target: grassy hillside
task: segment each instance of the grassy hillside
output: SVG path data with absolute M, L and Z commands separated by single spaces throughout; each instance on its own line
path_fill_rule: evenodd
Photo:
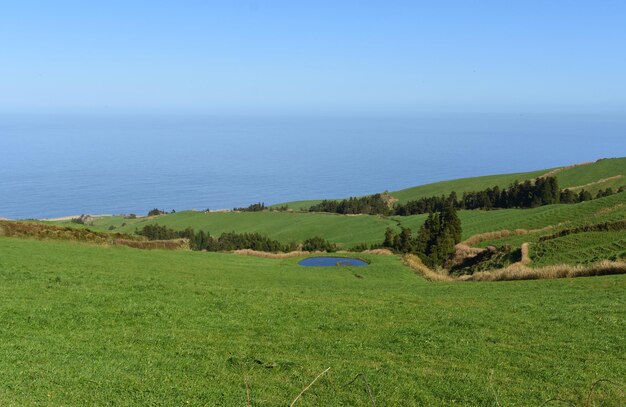
M 595 194 L 600 189 L 611 187 L 615 190 L 622 186 L 626 186 L 626 158 L 601 159 L 595 162 L 586 164 L 520 173 L 494 175 L 451 180 L 427 184 L 390 193 L 401 202 L 432 196 L 446 195 L 455 190 L 460 196 L 463 192 L 476 191 L 496 186 L 506 187 L 515 181 L 522 181 L 535 178 L 547 174 L 551 174 L 557 177 L 562 188 L 568 188 L 584 186 L 588 190 Z M 319 201 L 319 200 L 288 202 L 289 207 L 295 210 L 309 207 Z M 374 193 L 383 191 L 371 191 Z
M 363 372 L 378 405 L 538 405 L 554 396 L 584 406 L 594 381 L 608 379 L 595 387 L 590 398 L 596 405 L 623 406 L 626 368 L 623 362 L 626 306 L 623 300 L 626 276 L 495 283 L 429 283 L 415 275 L 395 257 L 369 257 L 373 264 L 361 269 L 306 269 L 296 265 L 297 259 L 272 260 L 215 253 L 148 251 L 125 248 L 103 248 L 69 243 L 20 240 L 0 237 L 0 400 L 3 405 L 246 405 L 246 386 L 252 405 L 286 405 L 325 368 L 332 368 L 305 393 L 297 405 L 370 405 L 362 379 L 346 385 Z
M 318 214 L 281 212 L 221 212 L 209 213 L 189 211 L 185 211 L 151 218 L 127 219 L 120 217 L 112 217 L 96 219 L 92 227 L 98 230 L 108 230 L 111 225 L 116 227 L 115 231 L 131 233 L 137 228 L 156 223 L 178 230 L 192 227 L 197 230 L 207 231 L 214 235 L 219 235 L 224 232 L 259 232 L 285 243 L 293 241 L 301 242 L 310 237 L 320 236 L 346 247 L 350 247 L 360 243 L 376 243 L 380 241 L 387 227 L 396 227 L 396 222 L 376 216 L 359 215 L 353 216 L 345 216 L 333 214 Z
M 110 226 L 115 226 L 114 232 L 130 233 L 146 224 L 156 223 L 180 230 L 191 227 L 197 230 L 205 230 L 214 235 L 232 231 L 241 232 L 259 232 L 286 243 L 292 241 L 300 242 L 309 237 L 321 236 L 346 248 L 352 247 L 360 243 L 372 244 L 381 242 L 386 228 L 391 227 L 397 230 L 401 226 L 417 231 L 425 219 L 427 215 L 385 218 L 365 215 L 347 216 L 332 214 L 275 212 L 213 213 L 187 211 L 151 218 L 127 219 L 120 217 L 97 218 L 89 227 L 98 230 L 108 230 Z M 531 209 L 508 209 L 488 211 L 476 210 L 459 212 L 463 227 L 463 238 L 491 231 L 523 229 L 539 229 L 551 226 L 567 227 L 587 223 L 595 223 L 626 218 L 626 192 L 608 197 L 571 205 L 552 205 Z M 479 244 L 483 246 L 491 244 L 513 244 L 518 246 L 525 241 L 533 241 L 543 234 L 539 233 L 522 236 L 514 236 L 503 239 L 493 239 Z M 62 222 L 62 224 L 83 227 L 69 222 Z

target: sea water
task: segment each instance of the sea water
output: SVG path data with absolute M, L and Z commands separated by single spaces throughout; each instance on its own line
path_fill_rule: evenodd
M 223 117 L 192 115 L 122 115 L 76 116 L 0 115 L 0 218 L 47 218 L 83 214 L 145 213 L 152 208 L 168 210 L 233 208 L 260 201 L 270 204 L 293 200 L 346 197 L 400 189 L 447 179 L 549 168 L 606 157 L 626 156 L 626 118 L 614 115 L 598 115 L 433 114 L 397 117 Z

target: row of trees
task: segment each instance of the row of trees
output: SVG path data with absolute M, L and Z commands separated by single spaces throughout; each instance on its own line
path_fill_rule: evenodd
M 389 202 L 383 194 L 376 194 L 358 198 L 353 197 L 339 201 L 335 200 L 325 200 L 309 208 L 309 212 L 326 212 L 342 214 L 389 214 L 391 211 L 388 202 Z
M 257 202 L 259 203 L 254 203 L 250 205 L 247 207 L 237 208 L 233 208 L 233 211 L 242 212 L 260 212 L 265 210 L 266 208 L 265 204 L 262 202 Z
M 453 202 L 449 200 L 445 202 L 441 211 L 430 213 L 424 224 L 421 227 L 417 236 L 413 236 L 411 229 L 403 228 L 399 233 L 395 233 L 390 227 L 385 231 L 385 238 L 382 246 L 401 253 L 410 253 L 418 255 L 427 266 L 432 267 L 436 267 L 441 266 L 455 254 L 455 245 L 461 241 L 462 228 L 460 219 L 458 217 Z
M 342 201 L 326 200 L 310 207 L 309 212 L 328 212 L 342 214 L 372 214 L 405 216 L 442 211 L 446 202 L 450 202 L 454 208 L 472 210 L 476 209 L 513 208 L 531 208 L 559 203 L 577 203 L 607 196 L 614 194 L 613 188 L 609 188 L 599 191 L 595 197 L 590 192 L 583 189 L 577 193 L 568 189 L 561 190 L 556 177 L 539 177 L 533 181 L 527 180 L 521 183 L 516 181 L 507 188 L 502 189 L 497 186 L 478 191 L 464 192 L 460 199 L 455 190 L 448 195 L 426 197 L 400 204 L 396 204 L 392 209 L 389 205 L 390 197 L 385 194 L 377 194 L 359 198 L 350 198 Z M 625 187 L 621 187 L 617 192 L 623 192 Z
M 320 237 L 314 237 L 306 240 L 300 245 L 294 242 L 285 244 L 258 233 L 241 233 L 229 232 L 223 233 L 218 237 L 214 237 L 203 231 L 196 232 L 191 228 L 179 231 L 164 226 L 156 225 L 146 225 L 134 233 L 144 236 L 150 240 L 159 240 L 188 239 L 192 250 L 221 251 L 229 251 L 245 249 L 268 252 L 288 252 L 300 249 L 308 251 L 323 251 L 332 252 L 337 250 L 337 246 Z

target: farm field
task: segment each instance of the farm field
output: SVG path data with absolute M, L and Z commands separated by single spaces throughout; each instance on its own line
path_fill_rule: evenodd
M 371 405 L 362 379 L 349 383 L 362 372 L 378 405 L 538 405 L 555 396 L 582 406 L 590 396 L 595 405 L 616 406 L 624 404 L 625 351 L 626 276 L 489 283 L 429 283 L 401 264 L 399 257 L 362 256 L 371 262 L 370 267 L 311 269 L 297 266 L 298 259 L 271 260 L 220 253 L 177 251 L 143 251 L 134 249 L 98 247 L 66 242 L 22 240 L 0 237 L 0 374 L 0 399 L 4 405 L 247 405 L 246 386 L 252 406 L 288 405 L 319 373 L 331 367 L 302 397 L 296 405 Z
M 220 212 L 210 213 L 186 211 L 150 218 L 125 219 L 121 216 L 97 218 L 87 227 L 101 231 L 107 231 L 112 225 L 115 232 L 131 233 L 147 224 L 159 224 L 178 230 L 182 230 L 188 227 L 209 232 L 214 235 L 232 231 L 240 232 L 259 232 L 286 243 L 292 241 L 300 242 L 314 236 L 320 236 L 345 248 L 349 248 L 361 243 L 372 244 L 380 243 L 383 239 L 385 230 L 388 226 L 398 231 L 401 226 L 417 231 L 427 217 L 425 215 L 381 217 L 373 215 L 362 215 L 348 216 L 332 214 L 289 212 Z M 620 220 L 626 218 L 626 192 L 577 204 L 550 205 L 531 209 L 515 209 L 459 211 L 459 216 L 463 225 L 463 240 L 477 234 L 493 231 L 524 229 L 532 230 L 554 226 L 555 230 L 551 230 L 520 236 L 513 236 L 502 239 L 491 239 L 478 244 L 483 247 L 492 244 L 512 244 L 518 247 L 523 241 L 533 242 L 545 233 L 552 233 L 562 227 L 570 227 L 583 224 Z M 84 227 L 66 221 L 54 223 L 67 226 Z

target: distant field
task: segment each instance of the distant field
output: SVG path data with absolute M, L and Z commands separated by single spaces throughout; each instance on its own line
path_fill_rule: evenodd
M 306 269 L 296 265 L 297 259 L 272 260 L 218 253 L 147 251 L 125 248 L 103 248 L 70 243 L 18 240 L 0 237 L 0 400 L 4 406 L 43 405 L 246 405 L 246 386 L 249 390 L 251 405 L 286 405 L 325 368 L 332 368 L 304 394 L 298 406 L 371 406 L 361 378 L 349 384 L 360 372 L 364 374 L 377 405 L 538 405 L 555 396 L 581 406 L 586 404 L 593 384 L 603 378 L 590 395 L 594 404 L 606 406 L 624 405 L 625 352 L 626 276 L 492 283 L 428 283 L 401 264 L 399 258 L 370 256 L 371 266 L 351 269 Z
M 353 216 L 345 216 L 333 214 L 320 214 L 277 212 L 218 212 L 210 213 L 185 211 L 148 219 L 142 218 L 133 220 L 120 217 L 101 218 L 94 221 L 93 228 L 100 230 L 107 230 L 111 226 L 116 226 L 115 231 L 131 233 L 145 225 L 157 223 L 178 230 L 192 227 L 196 230 L 204 230 L 216 236 L 224 232 L 259 232 L 285 243 L 293 241 L 301 242 L 310 237 L 321 236 L 328 240 L 339 244 L 347 248 L 360 243 L 372 244 L 380 242 L 384 236 L 384 232 L 387 227 L 396 227 L 396 222 L 376 216 L 359 215 Z M 71 227 L 70 222 L 62 223 Z
M 319 236 L 349 248 L 361 243 L 371 244 L 382 242 L 386 228 L 391 227 L 397 230 L 402 226 L 417 231 L 425 220 L 426 215 L 387 218 L 366 215 L 348 216 L 317 213 L 279 212 L 209 213 L 186 211 L 152 218 L 126 219 L 120 216 L 96 219 L 90 228 L 103 231 L 114 225 L 116 232 L 131 233 L 147 224 L 157 223 L 175 229 L 180 230 L 191 227 L 197 230 L 205 230 L 214 235 L 232 231 L 241 232 L 259 232 L 286 243 L 292 241 L 300 242 L 310 237 Z M 458 212 L 462 222 L 464 239 L 476 234 L 507 229 L 536 229 L 562 224 L 566 226 L 615 220 L 626 218 L 626 192 L 608 197 L 572 205 L 552 205 L 531 209 L 510 209 L 486 211 L 479 210 Z M 517 236 L 481 243 L 482 247 L 491 244 L 513 244 L 517 246 L 524 241 L 534 241 L 540 234 Z M 69 226 L 82 226 L 66 222 L 60 223 Z

